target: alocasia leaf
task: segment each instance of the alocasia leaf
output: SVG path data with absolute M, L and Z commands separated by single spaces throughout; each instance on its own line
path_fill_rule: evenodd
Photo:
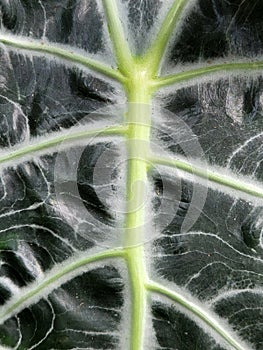
M 263 118 L 263 100 L 262 67 L 263 36 L 262 3 L 256 0 L 68 0 L 56 1 L 0 0 L 1 29 L 0 36 L 0 175 L 0 349 L 73 349 L 244 350 L 263 350 L 263 254 L 262 250 L 263 208 L 262 162 Z

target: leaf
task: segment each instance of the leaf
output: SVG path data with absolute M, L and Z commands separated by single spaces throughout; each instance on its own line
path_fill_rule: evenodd
M 0 344 L 1 349 L 178 349 L 227 350 L 262 349 L 263 276 L 262 229 L 263 220 L 262 149 L 262 66 L 263 35 L 262 5 L 259 1 L 175 0 L 165 1 L 91 0 L 35 1 L 0 1 L 1 28 L 0 103 L 0 126 Z

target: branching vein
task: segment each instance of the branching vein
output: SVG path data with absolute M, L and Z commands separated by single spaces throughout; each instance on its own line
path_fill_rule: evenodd
M 118 64 L 118 67 L 121 72 L 125 74 L 134 65 L 133 60 L 129 46 L 126 38 L 123 29 L 118 11 L 116 0 L 103 0 L 104 9 L 107 15 L 109 33 L 113 44 Z
M 103 260 L 113 258 L 118 258 L 123 256 L 123 250 L 119 249 L 113 249 L 102 252 L 86 257 L 80 257 L 73 260 L 72 258 L 68 264 L 64 262 L 61 266 L 57 266 L 53 269 L 48 272 L 45 277 L 42 281 L 37 281 L 31 284 L 27 288 L 22 288 L 20 294 L 16 295 L 12 298 L 5 305 L 2 309 L 0 315 L 0 325 L 7 319 L 18 313 L 20 311 L 27 305 L 31 305 L 37 302 L 44 296 L 45 296 L 53 290 L 58 287 L 64 282 L 65 284 L 65 277 L 69 275 L 72 278 L 77 275 L 83 273 L 83 267 L 84 267 L 92 263 L 103 261 Z
M 238 71 L 243 72 L 255 70 L 259 70 L 259 71 L 263 69 L 263 61 L 245 62 L 226 62 L 225 63 L 206 65 L 202 67 L 198 67 L 194 69 L 186 69 L 185 71 L 177 73 L 170 75 L 160 77 L 155 79 L 154 84 L 155 89 L 160 89 L 160 88 L 187 81 L 191 81 L 197 78 L 212 75 L 214 76 L 217 73 L 222 73 Z
M 17 36 L 9 34 L 8 35 L 1 33 L 0 36 L 0 43 L 13 48 L 19 48 L 25 50 L 48 54 L 56 57 L 61 58 L 74 64 L 79 64 L 92 70 L 99 73 L 118 81 L 123 81 L 123 76 L 116 70 L 106 65 L 77 52 L 74 52 L 72 47 L 68 47 L 65 45 L 59 45 L 55 43 L 52 43 L 35 39 L 31 39 Z
M 146 288 L 151 292 L 162 295 L 177 303 L 186 309 L 192 314 L 196 316 L 204 322 L 219 335 L 230 345 L 237 350 L 248 350 L 248 348 L 239 341 L 235 339 L 235 337 L 231 335 L 219 321 L 208 312 L 203 309 L 192 301 L 188 300 L 185 296 L 164 286 L 158 283 L 152 282 L 148 284 L 147 283 Z
M 19 148 L 8 149 L 8 152 L 2 151 L 0 157 L 0 164 L 5 163 L 12 161 L 22 160 L 24 157 L 33 155 L 37 153 L 39 155 L 44 154 L 49 152 L 53 152 L 57 151 L 57 146 L 61 145 L 61 144 L 70 146 L 72 143 L 77 142 L 90 138 L 94 138 L 106 136 L 120 135 L 124 134 L 126 130 L 124 126 L 113 126 L 99 129 L 89 130 L 81 130 L 78 127 L 76 131 L 70 130 L 65 131 L 67 132 L 56 133 L 56 135 L 51 135 L 51 137 L 46 137 L 45 139 L 39 138 L 33 139 L 30 144 L 22 143 Z M 86 127 L 83 125 L 82 129 Z
M 171 8 L 168 12 L 157 35 L 155 40 L 149 49 L 144 58 L 145 61 L 149 60 L 151 63 L 151 68 L 155 75 L 157 72 L 161 61 L 166 49 L 169 40 L 171 36 L 173 31 L 176 30 L 176 26 L 187 4 L 189 4 L 189 0 L 178 0 L 173 2 L 173 4 Z
M 259 184 L 255 182 L 254 183 L 250 180 L 244 178 L 246 177 L 239 177 L 229 171 L 225 174 L 223 169 L 221 174 L 217 169 L 213 170 L 209 170 L 205 164 L 199 166 L 182 159 L 175 159 L 160 157 L 150 157 L 150 162 L 154 164 L 158 164 L 170 167 L 173 167 L 188 173 L 193 174 L 212 183 L 215 183 L 227 188 L 247 194 L 253 197 L 263 198 L 263 187 Z

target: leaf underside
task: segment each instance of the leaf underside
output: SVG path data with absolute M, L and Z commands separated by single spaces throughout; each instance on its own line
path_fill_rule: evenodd
M 263 4 L 256 0 L 172 0 L 90 0 L 0 1 L 1 30 L 0 37 L 0 303 L 0 349 L 66 349 L 189 350 L 263 349 L 263 242 L 262 238 L 263 222 L 263 81 L 261 72 L 263 52 Z M 132 171 L 127 162 L 127 114 L 135 101 L 141 111 L 145 101 L 135 99 L 135 90 L 142 87 L 132 83 L 131 70 L 141 64 L 149 70 L 151 115 L 150 138 L 146 142 L 154 152 L 146 161 L 151 165 L 147 171 L 147 192 L 143 222 L 144 237 L 140 238 L 139 247 L 125 247 L 123 223 L 129 221 L 130 212 L 125 211 Z M 185 224 L 191 215 L 195 218 L 190 228 Z M 136 277 L 136 263 L 141 275 Z M 141 120 L 134 127 L 148 122 Z

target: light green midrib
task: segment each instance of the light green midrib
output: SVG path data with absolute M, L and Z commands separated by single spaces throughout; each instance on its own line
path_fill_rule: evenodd
M 193 174 L 205 180 L 216 183 L 224 187 L 228 187 L 229 188 L 240 192 L 245 193 L 253 197 L 263 198 L 263 187 L 261 190 L 260 188 L 256 189 L 257 186 L 247 183 L 241 178 L 237 181 L 229 176 L 224 174 L 220 174 L 216 172 L 206 169 L 206 167 L 196 166 L 193 164 L 183 160 L 177 159 L 173 159 L 158 157 L 152 157 L 148 160 L 153 164 L 157 164 L 175 168 L 179 169 L 187 173 Z
M 56 151 L 55 147 L 63 144 L 67 144 L 72 142 L 90 138 L 94 137 L 95 138 L 99 136 L 103 136 L 124 135 L 126 131 L 125 126 L 113 126 L 111 127 L 107 127 L 99 129 L 74 132 L 62 135 L 46 141 L 40 141 L 38 142 L 19 149 L 15 149 L 8 154 L 0 156 L 0 164 L 3 163 L 22 158 L 25 156 L 40 152 L 44 150 L 51 151 Z
M 146 323 L 147 292 L 145 288 L 145 284 L 147 280 L 147 274 L 145 265 L 144 248 L 142 245 L 137 247 L 125 248 L 124 250 L 126 263 L 130 279 L 132 305 L 131 306 L 131 327 L 130 325 L 131 330 L 130 339 L 129 350 L 144 350 L 144 339 Z
M 56 283 L 65 276 L 77 270 L 86 265 L 103 260 L 113 258 L 119 258 L 124 256 L 124 252 L 123 249 L 115 249 L 111 250 L 108 250 L 101 253 L 98 253 L 88 257 L 82 257 L 78 260 L 71 263 L 65 267 L 62 266 L 61 270 L 57 271 L 46 278 L 41 282 L 33 289 L 25 293 L 14 302 L 5 309 L 0 315 L 0 324 L 4 320 L 12 316 L 22 306 L 26 304 L 28 300 L 32 299 L 38 295 L 43 291 L 48 288 L 54 283 Z
M 147 83 L 143 84 L 138 84 L 141 80 L 138 73 L 138 82 L 134 81 L 135 85 L 131 88 L 128 97 L 127 123 L 128 129 L 126 136 L 127 164 L 126 197 L 127 204 L 125 218 L 124 226 L 123 245 L 125 250 L 127 267 L 130 281 L 132 302 L 131 311 L 131 323 L 130 350 L 144 350 L 144 332 L 146 324 L 146 307 L 147 303 L 145 285 L 147 278 L 147 273 L 144 252 L 143 240 L 145 235 L 145 219 L 147 214 L 144 201 L 147 188 L 147 162 L 148 148 L 150 140 L 150 129 L 151 131 L 150 119 L 151 107 L 150 109 L 151 97 L 151 89 L 147 87 Z M 144 123 L 140 123 L 143 117 Z
M 220 324 L 217 320 L 213 320 L 208 313 L 204 312 L 199 306 L 189 301 L 184 297 L 178 293 L 167 288 L 155 282 L 150 282 L 145 285 L 145 287 L 148 291 L 162 295 L 176 302 L 183 307 L 195 315 L 218 334 L 230 345 L 237 350 L 247 350 L 247 348 L 242 346 L 239 342 L 227 332 L 225 330 Z

